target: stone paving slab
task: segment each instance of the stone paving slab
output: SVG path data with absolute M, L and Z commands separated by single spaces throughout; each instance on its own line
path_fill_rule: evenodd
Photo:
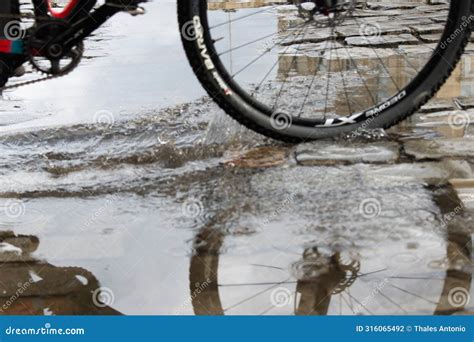
M 368 175 L 379 176 L 414 179 L 420 181 L 433 185 L 438 185 L 446 182 L 452 178 L 457 178 L 464 179 L 473 177 L 472 169 L 469 163 L 465 161 L 453 160 L 447 160 L 442 162 L 430 162 L 406 163 L 391 165 L 370 165 L 362 164 L 358 166 L 360 170 Z
M 427 125 L 427 126 L 446 125 L 451 125 L 455 129 L 461 129 L 466 128 L 470 122 L 474 122 L 474 111 L 449 110 L 447 111 L 443 111 L 428 113 L 420 115 L 413 116 L 412 121 L 413 122 L 420 126 Z
M 423 106 L 422 107 L 419 111 L 421 113 L 429 113 L 443 111 L 447 111 L 456 109 L 455 102 L 451 99 L 433 99 Z
M 474 98 L 472 97 L 458 97 L 456 100 L 457 104 L 463 109 L 470 109 L 474 108 Z
M 474 159 L 474 138 L 463 137 L 465 138 L 428 140 L 423 140 L 409 141 L 404 144 L 405 153 L 410 156 L 415 158 L 416 160 L 437 159 L 449 158 L 456 159 Z
M 321 165 L 344 164 L 367 163 L 394 163 L 399 157 L 399 145 L 394 142 L 378 142 L 375 144 L 351 143 L 346 144 L 331 142 L 319 142 L 313 143 L 302 144 L 298 146 L 295 153 L 297 162 L 303 165 Z

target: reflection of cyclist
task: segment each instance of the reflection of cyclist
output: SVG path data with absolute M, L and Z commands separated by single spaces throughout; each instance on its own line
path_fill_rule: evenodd
M 332 255 L 325 255 L 319 251 L 317 247 L 312 247 L 305 250 L 303 256 L 303 262 L 297 262 L 299 274 L 297 274 L 298 281 L 296 290 L 300 295 L 300 297 L 296 313 L 298 315 L 327 315 L 332 295 L 343 292 L 347 288 L 351 286 L 357 277 L 360 266 L 359 262 L 355 260 L 344 260 L 339 252 Z
M 19 24 L 19 19 L 14 17 L 14 16 L 19 14 L 19 0 L 1 0 L 0 3 L 0 87 L 4 85 L 8 80 L 8 78 L 16 74 L 20 75 L 24 72 L 21 66 L 24 61 L 22 56 L 23 48 L 23 42 L 21 41 L 18 29 L 20 29 Z
M 0 272 L 0 315 L 42 315 L 46 314 L 69 315 L 120 315 L 121 313 L 111 307 L 112 302 L 107 303 L 102 301 L 106 296 L 110 296 L 111 290 L 101 287 L 97 279 L 91 272 L 79 267 L 70 267 L 56 266 L 37 259 L 32 255 L 37 249 L 40 242 L 36 236 L 16 235 L 12 232 L 6 231 L 0 231 L 0 259 L 1 263 Z

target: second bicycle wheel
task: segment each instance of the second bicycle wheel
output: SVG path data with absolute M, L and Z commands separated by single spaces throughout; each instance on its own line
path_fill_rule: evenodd
M 447 79 L 457 64 L 470 35 L 472 1 L 448 1 L 444 3 L 429 5 L 423 0 L 408 3 L 364 2 L 354 0 L 314 1 L 293 1 L 273 0 L 245 1 L 187 0 L 178 2 L 178 11 L 183 43 L 194 71 L 212 98 L 229 114 L 241 123 L 258 132 L 274 138 L 289 141 L 298 141 L 354 134 L 366 129 L 390 127 L 412 114 L 432 97 Z

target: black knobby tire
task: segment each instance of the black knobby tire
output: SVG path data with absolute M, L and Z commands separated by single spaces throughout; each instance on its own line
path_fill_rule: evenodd
M 431 99 L 446 81 L 458 63 L 470 36 L 471 26 L 465 24 L 472 21 L 471 13 L 474 5 L 474 1 L 451 1 L 448 18 L 446 22 L 444 31 L 435 52 L 424 67 L 412 81 L 402 90 L 406 91 L 406 95 L 375 115 L 369 117 L 365 120 L 354 123 L 331 127 L 317 127 L 309 121 L 301 120 L 293 121 L 283 129 L 276 128 L 272 118 L 272 114 L 246 93 L 242 89 L 232 78 L 219 58 L 212 39 L 207 19 L 207 0 L 178 0 L 178 17 L 184 49 L 194 72 L 207 92 L 224 111 L 240 123 L 257 132 L 276 139 L 289 142 L 298 142 L 351 134 L 361 129 L 382 128 L 386 129 L 398 123 L 413 114 L 430 99 Z M 206 67 L 206 56 L 212 60 L 211 68 Z M 200 36 L 194 32 L 202 28 Z M 450 43 L 442 47 L 442 41 Z

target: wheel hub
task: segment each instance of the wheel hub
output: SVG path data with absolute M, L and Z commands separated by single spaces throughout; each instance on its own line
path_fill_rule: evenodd
M 356 0 L 296 0 L 295 3 L 298 9 L 299 16 L 305 20 L 310 22 L 318 27 L 332 27 L 343 22 L 353 11 L 356 4 Z

